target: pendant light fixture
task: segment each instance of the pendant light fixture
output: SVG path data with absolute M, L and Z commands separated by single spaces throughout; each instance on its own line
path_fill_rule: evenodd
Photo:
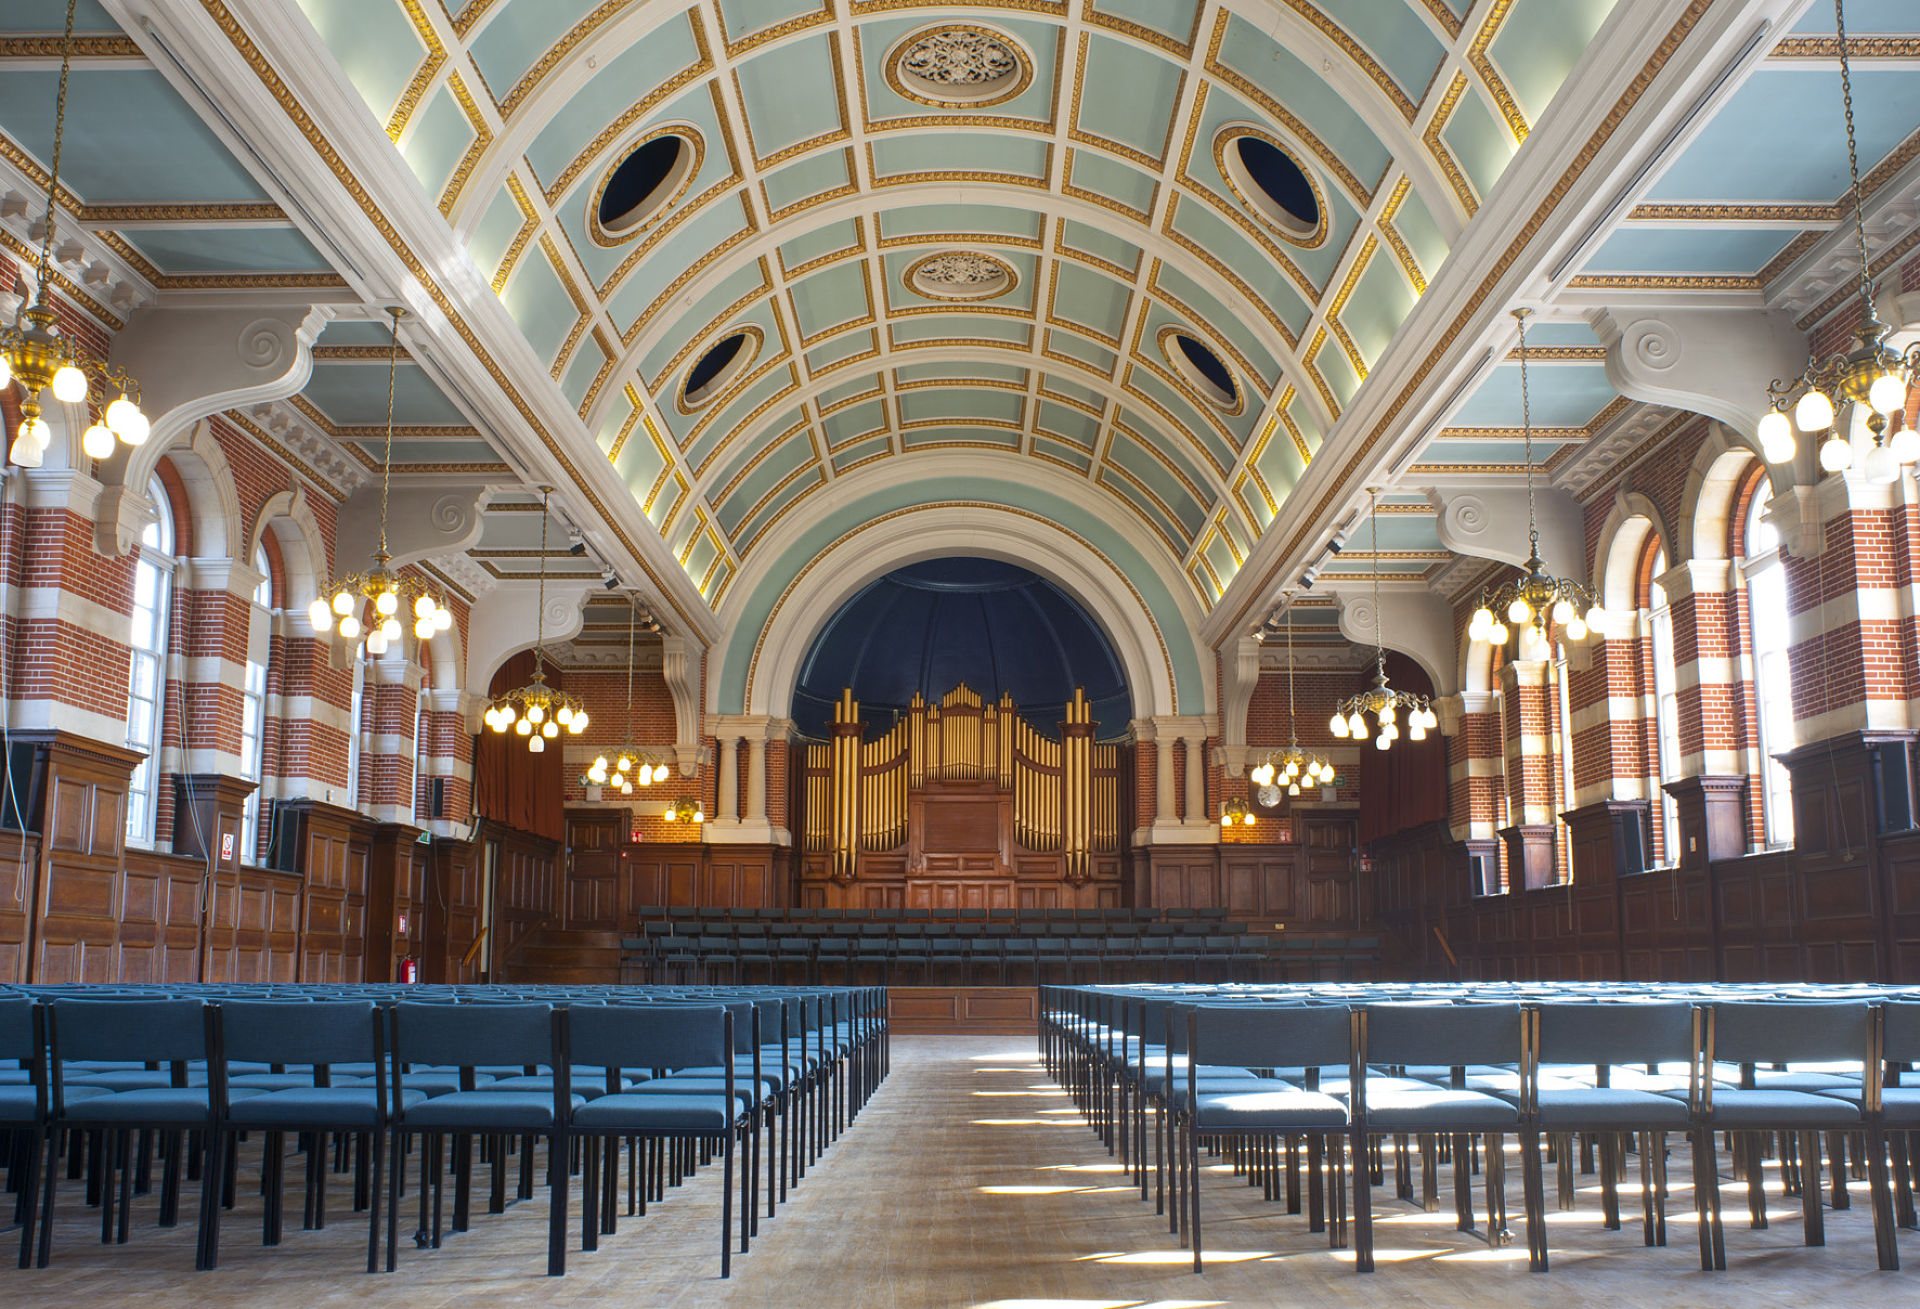
M 635 635 L 639 624 L 640 607 L 635 594 L 629 591 L 628 598 L 630 608 L 627 659 L 627 729 L 624 742 L 615 751 L 598 753 L 586 775 L 586 780 L 593 785 L 612 788 L 624 795 L 631 795 L 636 784 L 644 788 L 657 781 L 666 781 L 670 774 L 668 766 L 651 753 L 640 749 L 634 743 L 634 712 L 633 689 Z M 658 624 L 650 622 L 650 630 L 658 630 Z
M 1283 592 L 1286 638 L 1286 656 L 1289 716 L 1289 744 L 1284 750 L 1270 751 L 1249 774 L 1250 780 L 1262 787 L 1278 783 L 1285 786 L 1289 796 L 1301 795 L 1301 781 L 1303 776 L 1310 786 L 1332 781 L 1335 774 L 1332 765 L 1316 753 L 1304 751 L 1299 744 L 1297 734 L 1292 616 L 1291 603 L 1293 591 Z
M 1383 626 L 1380 605 L 1379 574 L 1378 507 L 1379 488 L 1370 488 L 1372 572 L 1376 650 L 1376 671 L 1373 688 L 1340 701 L 1329 725 L 1335 738 L 1350 739 L 1364 745 L 1370 737 L 1367 715 L 1374 717 L 1373 741 L 1379 750 L 1388 750 L 1399 735 L 1398 722 L 1404 713 L 1411 741 L 1424 740 L 1427 730 L 1439 724 L 1426 696 L 1391 688 L 1384 664 Z
M 397 306 L 390 308 L 391 327 L 385 445 L 382 467 L 379 543 L 371 569 L 349 575 L 327 585 L 309 607 L 308 619 L 316 633 L 329 634 L 336 630 L 345 640 L 358 640 L 364 632 L 366 653 L 375 657 L 383 656 L 402 636 L 402 615 L 410 615 L 416 640 L 425 641 L 452 628 L 453 614 L 442 598 L 416 577 L 396 572 L 390 566 L 387 526 L 392 460 L 399 321 L 405 311 Z M 362 618 L 370 604 L 373 612 L 371 618 Z
M 1903 412 L 1920 368 L 1920 343 L 1901 353 L 1886 343 L 1892 329 L 1879 318 L 1874 304 L 1875 284 L 1866 240 L 1843 0 L 1834 1 L 1855 241 L 1859 260 L 1860 321 L 1851 350 L 1810 360 L 1800 378 L 1774 381 L 1769 388 L 1771 407 L 1757 428 L 1763 456 L 1770 464 L 1790 461 L 1797 450 L 1795 430 L 1810 435 L 1827 434 L 1818 449 L 1819 468 L 1828 473 L 1844 471 L 1852 465 L 1852 446 L 1834 423 L 1841 405 L 1864 404 L 1874 445 L 1864 458 L 1862 472 L 1870 483 L 1889 484 L 1898 478 L 1901 467 L 1920 461 L 1920 435 L 1904 424 L 1889 437 L 1890 418 Z
M 485 721 L 495 733 L 503 734 L 510 730 L 527 740 L 529 752 L 538 753 L 545 751 L 545 741 L 556 738 L 562 730 L 573 736 L 584 732 L 590 719 L 581 700 L 547 685 L 544 664 L 544 590 L 551 486 L 542 486 L 541 529 L 534 674 L 528 684 L 497 697 L 486 712 Z
M 1550 650 L 1556 629 L 1569 640 L 1582 641 L 1603 629 L 1605 613 L 1593 591 L 1582 583 L 1547 573 L 1540 555 L 1534 492 L 1529 383 L 1525 323 L 1530 311 L 1521 307 L 1512 312 L 1518 323 L 1528 515 L 1529 556 L 1522 575 L 1505 583 L 1490 594 L 1483 592 L 1468 629 L 1469 638 L 1504 647 L 1516 627 L 1522 634 L 1522 657 L 1541 658 Z
M 112 456 L 118 443 L 139 447 L 150 435 L 149 421 L 139 407 L 140 389 L 125 370 L 89 353 L 81 343 L 61 331 L 50 294 L 56 275 L 52 256 L 58 213 L 57 201 L 77 0 L 68 0 L 63 38 L 42 237 L 35 265 L 36 288 L 33 302 L 20 310 L 12 327 L 0 328 L 0 391 L 18 382 L 22 419 L 9 453 L 12 463 L 25 467 L 40 467 L 52 433 L 42 414 L 42 394 L 50 389 L 56 401 L 91 407 L 97 385 L 102 395 L 119 393 L 84 431 L 80 446 L 87 457 L 100 461 Z

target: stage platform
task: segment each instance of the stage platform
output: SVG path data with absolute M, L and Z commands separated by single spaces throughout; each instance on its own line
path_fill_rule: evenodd
M 893 986 L 888 989 L 890 1029 L 897 1035 L 1037 1035 L 1038 990 L 1028 987 Z

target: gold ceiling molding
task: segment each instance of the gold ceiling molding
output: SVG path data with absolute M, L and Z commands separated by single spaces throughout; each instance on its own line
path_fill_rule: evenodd
M 1176 114 L 1170 113 L 1157 157 L 1127 144 L 1107 138 L 1083 129 L 1080 124 L 1081 103 L 1086 81 L 1086 68 L 1092 34 L 1083 32 L 1075 59 L 1075 72 L 1067 117 L 1067 136 L 1077 144 L 1093 146 L 1139 164 L 1157 177 L 1164 169 L 1176 129 Z M 1174 91 L 1176 106 L 1183 97 L 1185 87 L 1192 70 L 1182 67 Z
M 1756 279 L 1763 287 L 1769 285 L 1807 252 L 1819 244 L 1823 236 L 1822 231 L 1807 231 L 1799 234 L 1762 267 Z
M 1224 480 L 1230 470 L 1223 468 L 1208 455 L 1205 460 L 1221 483 L 1205 492 L 1162 452 L 1154 433 L 1143 433 L 1127 421 L 1127 408 L 1123 405 L 1114 415 L 1111 425 L 1115 430 L 1128 433 L 1152 455 L 1198 504 L 1204 506 L 1216 503 L 1224 492 Z M 1143 393 L 1134 391 L 1143 403 L 1171 421 L 1171 415 Z M 1137 366 L 1147 366 L 1158 375 L 1162 371 L 1148 361 Z M 1185 330 L 1177 327 L 1162 328 L 1162 338 L 1169 332 Z M 1201 405 L 1203 412 L 1207 406 L 1203 401 Z
M 1684 292 L 1725 291 L 1760 291 L 1764 285 L 1758 276 L 1740 275 L 1659 275 L 1637 274 L 1581 274 L 1571 278 L 1567 284 L 1570 289 L 1583 290 L 1677 291 Z
M 761 274 L 761 283 L 718 312 L 708 324 L 702 325 L 699 333 L 689 336 L 686 342 L 662 367 L 653 378 L 641 380 L 650 392 L 656 390 L 690 357 L 701 342 L 711 335 L 717 323 L 742 316 L 754 305 L 766 298 L 774 288 L 764 256 L 757 261 Z M 786 339 L 782 328 L 782 355 L 792 353 L 792 345 Z
M 474 133 L 474 137 L 442 191 L 438 207 L 443 216 L 449 216 L 460 194 L 474 170 L 494 139 L 492 130 L 483 112 L 457 71 L 449 74 L 448 85 Z
M 734 40 L 727 31 L 724 6 L 716 5 L 714 10 L 720 31 L 722 46 L 731 60 L 762 45 L 772 43 L 815 27 L 829 25 L 837 19 L 833 0 L 824 0 L 820 8 L 814 12 L 802 14 L 754 31 Z
M 600 392 L 615 370 L 619 362 L 619 352 L 603 326 L 596 324 L 591 328 L 591 336 L 603 354 L 603 363 L 590 383 L 577 410 L 583 422 L 591 411 Z
M 1126 468 L 1110 461 L 1103 455 L 1098 462 L 1094 480 L 1110 489 L 1118 501 L 1129 508 L 1160 540 L 1176 560 L 1185 559 L 1192 546 L 1192 539 L 1186 536 L 1178 520 L 1154 492 Z M 1116 486 L 1116 482 L 1123 483 L 1141 496 L 1167 520 L 1164 524 L 1138 504 Z M 1211 599 L 1202 593 L 1203 603 L 1211 604 Z
M 1126 36 L 1138 42 L 1155 46 L 1184 60 L 1191 58 L 1204 16 L 1204 5 L 1195 4 L 1193 21 L 1185 41 L 1127 19 L 1087 6 L 1081 13 L 1081 21 L 1090 26 L 1100 28 Z
M 1347 275 L 1326 312 L 1325 320 L 1360 380 L 1364 381 L 1368 373 L 1368 368 L 1357 347 L 1339 318 L 1379 244 L 1374 235 L 1368 235 L 1351 265 Z
M 1519 259 L 1537 233 L 1616 131 L 1715 1 L 1692 0 L 1562 174 L 1444 330 L 1435 334 L 1430 350 L 1344 464 L 1315 505 L 1300 517 L 1298 525 L 1280 549 L 1281 558 L 1291 556 L 1303 546 L 1326 508 L 1345 493 L 1354 478 L 1372 476 L 1362 465 L 1379 441 L 1395 429 L 1404 410 L 1499 282 Z
M 1517 142 L 1524 142 L 1529 132 L 1529 124 L 1490 56 L 1489 49 L 1511 10 L 1514 0 L 1495 0 L 1469 49 L 1467 57 L 1494 100 L 1509 129 Z
M 1446 441 L 1523 441 L 1527 429 L 1519 426 L 1485 426 L 1442 427 L 1434 439 Z M 1535 440 L 1545 443 L 1581 441 L 1594 434 L 1590 426 L 1550 427 L 1535 425 L 1531 430 Z M 1382 511 L 1387 512 L 1387 507 L 1382 505 Z
M 631 8 L 631 0 L 604 0 L 599 6 L 582 19 L 557 42 L 546 50 L 534 64 L 498 103 L 503 116 L 509 117 L 537 88 L 541 81 L 584 40 L 621 10 Z
M 1424 294 L 1427 286 L 1426 280 L 1407 242 L 1394 224 L 1393 219 L 1410 191 L 1411 185 L 1410 175 L 1403 173 L 1391 195 L 1382 208 L 1376 225 L 1418 296 Z
M 1920 37 L 1901 35 L 1862 35 L 1849 32 L 1847 43 L 1849 59 L 1889 59 L 1904 60 L 1920 58 Z M 1839 45 L 1837 36 L 1801 35 L 1784 37 L 1769 53 L 1770 58 L 1793 59 L 1838 60 Z
M 496 296 L 501 294 L 539 226 L 540 216 L 517 174 L 510 174 L 507 180 L 507 187 L 522 215 L 522 224 L 516 233 L 494 274 L 491 285 Z
M 457 582 L 444 570 L 427 560 L 420 560 L 413 566 L 436 580 L 440 585 L 470 606 L 475 602 L 476 597 Z
M 1442 137 L 1445 126 L 1468 85 L 1466 73 L 1457 71 L 1423 134 L 1423 142 L 1441 168 L 1467 215 L 1471 217 L 1477 212 L 1479 203 L 1471 185 Z
M 386 128 L 390 140 L 398 142 L 429 87 L 447 62 L 447 53 L 422 5 L 420 0 L 399 0 L 426 49 L 426 55 L 389 117 Z
M 336 423 L 301 393 L 290 397 L 287 402 L 330 438 L 348 446 L 361 441 L 381 441 L 388 430 L 384 424 L 345 425 Z M 456 424 L 431 424 L 397 425 L 392 429 L 396 438 L 429 440 L 450 439 L 483 439 L 476 428 Z M 379 467 L 377 460 L 370 466 Z M 384 356 L 385 347 L 374 347 L 382 350 Z
M 1725 223 L 1729 222 L 1826 223 L 1838 221 L 1845 214 L 1841 204 L 1647 203 L 1641 203 L 1628 213 L 1628 221 L 1659 223 L 1684 222 Z
M 629 382 L 623 389 L 623 393 L 630 406 L 629 413 L 607 449 L 607 457 L 610 463 L 616 463 L 635 425 L 642 416 L 643 402 L 637 389 Z M 671 463 L 670 455 L 665 457 L 665 462 Z
M 89 60 L 119 59 L 144 61 L 147 57 L 131 37 L 119 32 L 94 34 L 78 33 L 72 37 L 70 47 L 60 34 L 11 35 L 0 38 L 0 59 L 59 59 L 69 50 L 74 58 Z
M 1920 228 L 1915 228 L 1880 252 L 1871 262 L 1872 274 L 1877 277 L 1885 273 L 1917 247 L 1920 247 Z M 1857 288 L 1843 285 L 1812 310 L 1798 319 L 1796 325 L 1803 332 L 1808 330 L 1844 304 Z
M 1144 292 L 1160 299 L 1164 304 L 1179 311 L 1196 324 L 1208 322 L 1209 316 L 1201 313 L 1162 283 L 1160 275 L 1165 267 L 1165 262 L 1155 257 L 1150 266 L 1144 286 Z M 1259 369 L 1231 342 L 1222 340 L 1223 356 L 1230 358 L 1247 376 L 1260 380 L 1262 390 L 1268 389 L 1269 385 Z M 1265 309 L 1264 302 L 1253 296 L 1248 288 L 1234 279 L 1235 283 L 1253 304 Z M 1276 382 L 1284 375 L 1286 359 L 1275 359 L 1274 364 Z M 1283 325 L 1279 329 L 1284 339 L 1293 340 Z M 1134 344 L 1137 350 L 1140 339 L 1136 333 Z
M 316 345 L 311 350 L 311 357 L 316 362 L 338 362 L 343 361 L 388 363 L 392 353 L 391 345 Z M 404 350 L 402 354 L 406 362 L 411 365 L 417 362 Z
M 174 223 L 187 224 L 227 224 L 244 225 L 289 223 L 286 214 L 274 203 L 209 204 L 141 204 L 81 205 L 74 214 L 82 223 L 110 227 L 116 224 Z
M 706 491 L 707 500 L 716 506 L 726 501 L 751 474 L 756 469 L 795 435 L 803 432 L 811 436 L 809 423 L 802 421 L 791 426 L 784 431 L 764 441 L 762 445 L 722 487 Z M 800 471 L 817 464 L 818 454 L 816 449 L 813 460 L 802 465 Z M 742 522 L 752 514 L 741 516 Z
M 1447 0 L 1421 0 L 1422 5 L 1432 16 L 1446 33 L 1449 41 L 1457 38 L 1463 29 L 1463 19 L 1452 10 Z
M 1318 214 L 1318 220 L 1311 231 L 1290 231 L 1244 190 L 1228 161 L 1228 149 L 1241 139 L 1249 137 L 1263 142 L 1292 159 L 1295 152 L 1289 145 L 1255 124 L 1227 124 L 1214 135 L 1212 153 L 1219 176 L 1247 212 L 1261 219 L 1264 226 L 1290 245 L 1307 249 L 1317 248 L 1326 242 L 1330 233 L 1331 205 L 1318 180 L 1303 167 L 1299 170 L 1307 182 Z M 1182 155 L 1180 171 L 1187 180 L 1193 181 L 1188 168 L 1191 147 L 1204 109 L 1205 90 L 1204 83 L 1194 108 L 1185 150 Z M 1304 274 L 1290 269 L 1304 283 Z
M 540 245 L 578 316 L 576 321 L 556 355 L 550 374 L 557 381 L 564 371 L 572 353 L 592 322 L 593 309 L 579 288 L 558 246 L 548 234 L 540 236 Z
M 1302 359 L 1306 371 L 1326 407 L 1327 412 L 1337 421 L 1343 407 L 1333 393 L 1316 360 L 1329 335 L 1326 327 L 1322 326 L 1316 332 Z
M 1374 57 L 1338 23 L 1309 0 L 1280 0 L 1334 43 L 1383 91 L 1408 122 L 1413 122 L 1418 106 Z
M 1528 345 L 1524 357 L 1527 362 L 1580 362 L 1587 363 L 1604 362 L 1608 352 L 1606 347 L 1598 345 L 1589 346 L 1581 345 L 1540 346 Z M 1507 362 L 1519 362 L 1523 357 L 1517 347 L 1510 350 L 1504 358 Z
M 683 272 L 644 309 L 629 328 L 621 334 L 622 350 L 630 350 L 642 332 L 654 317 L 709 266 L 723 257 L 737 246 L 756 235 L 756 229 L 749 223 L 713 249 Z
M 691 204 L 679 204 L 697 180 L 706 160 L 706 139 L 696 126 L 683 120 L 657 123 L 620 145 L 620 157 L 605 166 L 586 197 L 584 223 L 589 240 L 604 248 L 618 248 L 645 235 L 599 289 L 602 296 L 632 268 L 640 256 L 649 251 L 723 189 L 740 180 L 737 163 L 732 163 L 729 176 L 710 188 Z M 601 223 L 600 212 L 607 187 L 623 163 L 642 147 L 668 137 L 677 139 L 686 155 L 685 167 L 679 169 L 678 180 L 664 181 L 642 201 L 669 185 L 671 190 L 630 226 L 612 232 Z M 557 197 L 548 195 L 548 204 L 553 204 Z M 718 110 L 718 95 L 712 97 Z M 724 131 L 724 115 L 720 120 Z
M 657 107 L 677 95 L 686 87 L 711 72 L 714 66 L 704 26 L 696 21 L 692 24 L 697 54 L 695 62 L 679 72 L 643 97 L 600 132 L 566 167 L 552 185 L 542 192 L 550 205 L 557 200 L 600 155 Z

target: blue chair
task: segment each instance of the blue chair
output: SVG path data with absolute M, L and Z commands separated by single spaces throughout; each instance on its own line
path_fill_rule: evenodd
M 47 1148 L 51 1108 L 48 1093 L 44 1011 L 28 997 L 0 997 L 0 1060 L 18 1064 L 0 1084 L 0 1133 L 12 1139 L 13 1149 L 7 1171 L 17 1190 L 14 1221 L 22 1227 L 18 1267 L 31 1267 L 39 1197 L 38 1178 L 42 1151 Z M 104 1088 L 69 1087 L 68 1098 L 78 1100 L 108 1094 Z

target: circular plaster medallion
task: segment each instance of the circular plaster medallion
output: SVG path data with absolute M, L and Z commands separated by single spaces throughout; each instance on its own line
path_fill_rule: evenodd
M 945 24 L 915 32 L 896 46 L 886 64 L 888 82 L 896 92 L 909 99 L 938 107 L 971 108 L 1000 104 L 1022 93 L 1033 79 L 1031 62 L 1013 38 L 989 28 L 968 24 Z
M 975 301 L 995 298 L 1006 294 L 1017 285 L 1017 275 L 1012 267 L 1000 259 L 977 251 L 949 250 L 925 256 L 909 266 L 903 279 L 908 289 L 928 298 L 947 301 Z

